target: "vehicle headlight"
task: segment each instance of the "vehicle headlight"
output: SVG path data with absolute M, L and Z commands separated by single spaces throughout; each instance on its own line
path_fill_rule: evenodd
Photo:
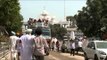
M 106 55 L 106 53 L 102 51 L 100 51 L 98 52 L 102 55 Z

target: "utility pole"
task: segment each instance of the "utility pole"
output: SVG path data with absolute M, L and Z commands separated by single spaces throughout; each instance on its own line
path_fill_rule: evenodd
M 66 22 L 66 5 L 65 4 L 66 4 L 65 0 L 64 0 L 64 19 Z

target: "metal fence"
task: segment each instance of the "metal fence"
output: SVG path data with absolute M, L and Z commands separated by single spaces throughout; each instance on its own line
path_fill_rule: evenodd
M 0 42 L 0 60 L 8 60 L 7 55 L 9 54 L 10 48 L 10 43 L 8 42 Z

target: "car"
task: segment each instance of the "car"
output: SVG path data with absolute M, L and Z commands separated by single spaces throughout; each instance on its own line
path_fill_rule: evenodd
M 107 55 L 107 41 L 102 41 L 95 40 L 88 42 L 88 43 L 86 47 L 83 47 L 84 56 L 85 60 L 93 59 L 96 60 L 105 60 Z

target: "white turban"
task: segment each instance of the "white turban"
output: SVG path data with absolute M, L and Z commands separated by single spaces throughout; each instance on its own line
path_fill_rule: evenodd
M 31 33 L 32 31 L 32 29 L 28 29 L 27 28 L 26 33 Z
M 14 35 L 17 34 L 13 31 L 10 32 Z

